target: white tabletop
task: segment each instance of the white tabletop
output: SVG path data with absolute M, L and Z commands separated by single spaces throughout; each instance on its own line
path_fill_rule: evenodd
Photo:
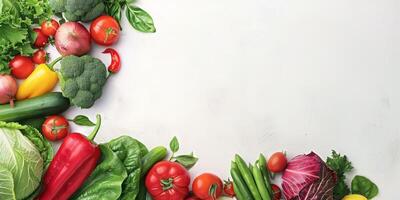
M 191 171 L 193 175 L 206 171 L 215 173 L 226 179 L 229 174 L 230 162 L 236 152 L 252 163 L 260 152 L 270 154 L 275 151 L 286 150 L 290 157 L 315 150 L 324 160 L 333 149 L 348 156 L 354 165 L 356 174 L 366 175 L 380 187 L 380 195 L 377 199 L 391 200 L 400 198 L 397 187 L 400 176 L 400 78 L 400 3 L 395 0 L 368 1 L 362 0 L 310 1 L 253 0 L 249 1 L 227 0 L 200 1 L 190 0 L 143 0 L 137 4 L 153 16 L 157 29 L 156 34 L 143 34 L 131 29 L 124 16 L 122 37 L 114 47 L 120 52 L 123 62 L 123 69 L 119 74 L 111 78 L 104 89 L 102 98 L 89 110 L 69 109 L 67 116 L 82 114 L 94 117 L 94 113 L 101 113 L 104 119 L 103 127 L 97 138 L 97 142 L 105 142 L 120 135 L 128 134 L 142 141 L 150 147 L 157 145 L 168 145 L 169 140 L 175 135 L 181 140 L 181 153 L 193 152 L 201 159 Z M 101 58 L 108 64 L 108 56 L 99 54 L 102 48 L 95 48 L 91 54 Z M 84 129 L 75 127 L 76 132 Z

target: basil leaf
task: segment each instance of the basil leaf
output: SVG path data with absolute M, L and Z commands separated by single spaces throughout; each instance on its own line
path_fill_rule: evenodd
M 367 178 L 363 176 L 358 176 L 358 175 L 354 177 L 351 183 L 351 187 L 353 195 L 354 194 L 360 194 L 364 196 L 368 199 L 371 199 L 378 195 L 379 191 L 378 187 L 371 181 Z
M 178 151 L 179 149 L 179 143 L 175 135 L 172 140 L 171 140 L 169 145 L 172 152 L 174 153 Z
M 79 115 L 77 116 L 72 120 L 75 124 L 83 126 L 95 126 L 96 124 L 89 120 L 89 118 L 83 115 Z
M 117 23 L 120 23 L 122 14 L 121 8 L 122 8 L 120 4 L 117 2 L 115 3 L 113 3 L 110 7 L 106 7 L 106 13 L 111 16 L 119 22 Z
M 182 155 L 174 157 L 175 158 L 175 162 L 179 163 L 187 169 L 189 169 L 193 167 L 196 163 L 198 160 L 198 158 L 194 157 L 192 152 L 190 155 Z
M 156 32 L 156 29 L 152 18 L 147 12 L 140 8 L 135 6 L 129 5 L 128 4 L 126 11 L 126 16 L 128 20 L 132 27 L 139 31 L 147 33 L 152 33 Z

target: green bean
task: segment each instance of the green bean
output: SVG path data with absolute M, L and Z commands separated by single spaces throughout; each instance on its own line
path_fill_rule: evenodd
M 255 200 L 262 200 L 262 199 L 259 193 L 255 182 L 253 178 L 252 174 L 244 161 L 240 156 L 236 154 L 235 156 L 235 160 L 241 174 L 249 189 Z
M 242 177 L 236 163 L 233 161 L 232 160 L 231 169 L 231 175 L 233 179 L 234 186 L 234 190 L 239 200 L 254 200 Z
M 263 200 L 271 200 L 270 194 L 269 193 L 266 187 L 263 176 L 262 176 L 260 167 L 258 166 L 257 161 L 254 166 L 251 167 L 252 169 L 253 176 L 257 186 L 259 192 Z
M 260 167 L 261 172 L 263 176 L 264 181 L 268 192 L 270 194 L 270 198 L 272 198 L 273 197 L 273 193 L 271 185 L 270 174 L 268 169 L 266 165 L 267 162 L 265 156 L 262 154 L 260 154 L 259 158 L 258 163 Z

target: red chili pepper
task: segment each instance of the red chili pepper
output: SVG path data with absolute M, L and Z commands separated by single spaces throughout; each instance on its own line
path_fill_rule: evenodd
M 101 153 L 99 147 L 92 142 L 98 131 L 101 123 L 100 115 L 97 115 L 97 123 L 93 132 L 87 137 L 79 133 L 74 133 L 70 134 L 66 137 L 48 168 L 44 176 L 43 183 L 43 191 L 36 200 L 68 200 L 71 195 L 80 187 L 89 176 L 95 168 L 100 157 Z
M 111 56 L 111 62 L 109 66 L 108 67 L 108 71 L 111 73 L 116 73 L 120 70 L 121 66 L 121 64 L 120 57 L 118 53 L 115 49 L 111 48 L 107 48 L 101 53 L 109 53 Z

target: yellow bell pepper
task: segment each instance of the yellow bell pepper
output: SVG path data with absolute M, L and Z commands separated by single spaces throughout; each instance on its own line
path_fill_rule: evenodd
M 361 195 L 357 194 L 349 194 L 351 195 L 347 195 L 341 200 L 367 200 L 367 198 Z
M 63 57 L 60 57 L 48 65 L 46 64 L 42 64 L 38 65 L 32 73 L 21 83 L 19 87 L 16 95 L 16 99 L 19 100 L 27 99 L 35 97 L 40 96 L 53 90 L 56 85 L 58 81 L 58 77 L 57 73 L 53 70 L 53 65 L 61 59 Z

